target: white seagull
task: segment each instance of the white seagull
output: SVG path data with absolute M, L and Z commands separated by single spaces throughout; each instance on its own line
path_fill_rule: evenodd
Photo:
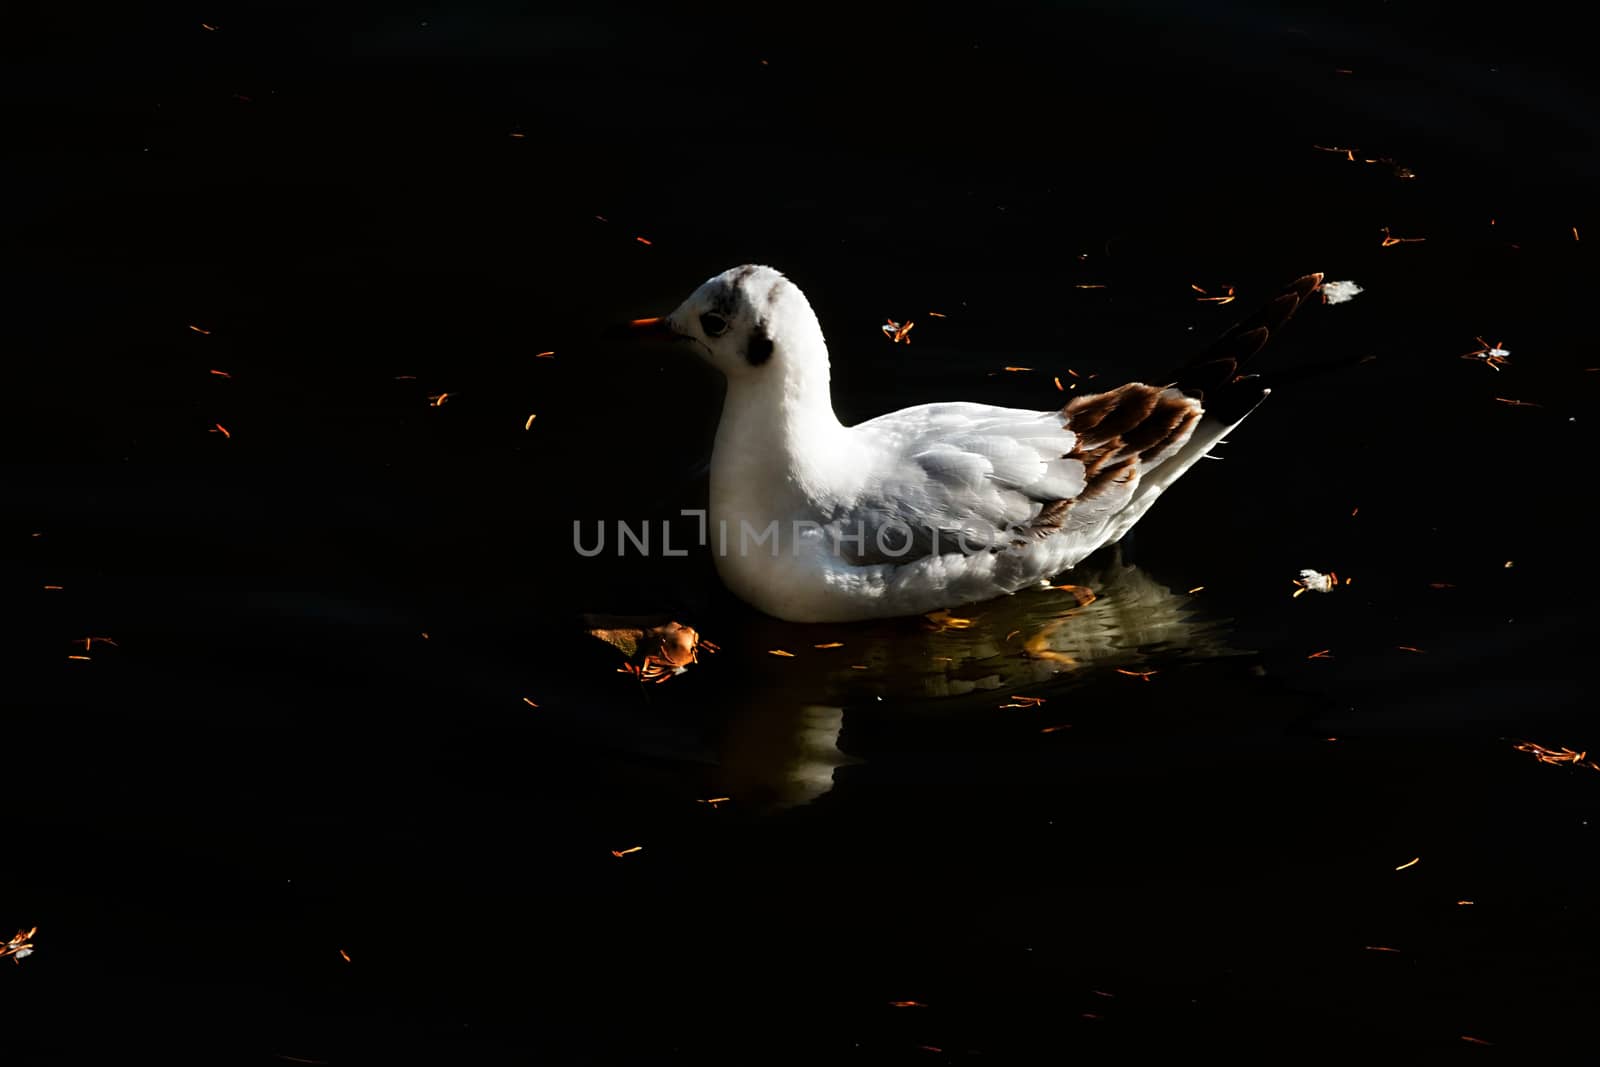
M 833 413 L 828 350 L 817 318 L 801 290 L 773 268 L 746 264 L 710 278 L 665 318 L 635 320 L 635 332 L 691 342 L 728 381 L 711 463 L 709 540 L 720 575 L 735 594 L 770 615 L 793 622 L 830 622 L 919 614 L 1016 592 L 1051 578 L 1121 537 L 1171 484 L 1222 439 L 1269 391 L 1237 368 L 1322 284 L 1320 273 L 1301 277 L 1256 315 L 1236 326 L 1165 386 L 1132 382 L 1107 392 L 1077 397 L 1060 410 L 1036 411 L 957 401 L 914 406 L 847 427 Z

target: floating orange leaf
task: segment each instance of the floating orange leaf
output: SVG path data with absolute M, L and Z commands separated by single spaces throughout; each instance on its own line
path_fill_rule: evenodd
M 940 609 L 926 614 L 925 618 L 935 632 L 944 632 L 948 630 L 962 630 L 970 628 L 973 624 L 972 619 L 955 616 L 947 609 Z
M 26 931 L 18 930 L 17 934 L 7 942 L 0 943 L 0 960 L 10 955 L 14 962 L 20 964 L 21 960 L 32 954 L 34 950 L 32 940 L 38 930 L 36 926 Z
M 1554 765 L 1565 765 L 1600 770 L 1600 764 L 1587 758 L 1587 751 L 1576 751 L 1568 748 L 1550 749 L 1532 742 L 1523 741 L 1513 744 L 1515 750 L 1532 754 L 1539 762 Z
M 915 325 L 914 321 L 909 320 L 902 324 L 889 318 L 881 328 L 884 334 L 891 339 L 892 343 L 899 343 L 903 342 L 909 344 L 909 334 Z
M 1491 345 L 1480 336 L 1475 338 L 1480 347 L 1473 351 L 1462 355 L 1461 359 L 1478 360 L 1491 369 L 1498 372 L 1501 366 L 1507 364 L 1510 351 L 1504 348 L 1502 343 L 1497 341 Z
M 1098 599 L 1098 596 L 1090 587 L 1072 584 L 1062 584 L 1047 587 L 1053 591 L 1065 592 L 1072 595 L 1076 601 L 1078 607 L 1085 607 L 1093 603 Z
M 1297 589 L 1291 596 L 1298 597 L 1308 591 L 1315 591 L 1321 593 L 1331 592 L 1339 583 L 1338 575 L 1331 571 L 1325 574 L 1310 568 L 1303 568 L 1300 572 L 1299 577 L 1292 580 Z
M 703 637 L 693 628 L 663 617 L 647 617 L 585 616 L 589 635 L 607 643 L 627 657 L 629 662 L 618 668 L 618 672 L 636 676 L 642 682 L 649 681 L 659 684 L 687 671 L 690 665 L 699 663 L 699 652 L 715 653 L 720 647 Z
M 1392 236 L 1388 227 L 1383 227 L 1384 236 L 1382 240 L 1381 247 L 1389 247 L 1400 244 L 1407 243 L 1417 243 L 1427 240 L 1422 237 L 1405 238 Z
M 1196 298 L 1197 302 L 1210 302 L 1221 305 L 1233 302 L 1235 298 L 1233 286 L 1226 286 L 1227 291 L 1226 295 L 1220 296 L 1207 295 L 1207 291 L 1191 283 L 1191 288 L 1201 295 Z

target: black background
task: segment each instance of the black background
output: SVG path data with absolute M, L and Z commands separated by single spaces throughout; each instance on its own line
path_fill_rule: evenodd
M 1448 6 L 1360 3 L 1314 8 L 987 4 L 953 14 L 921 9 L 550 10 L 489 4 L 373 9 L 234 4 L 109 12 L 63 7 L 7 27 L 5 373 L 0 561 L 7 620 L 0 924 L 39 928 L 36 955 L 0 973 L 8 1058 L 74 1061 L 106 1051 L 210 1062 L 772 1062 L 791 1058 L 1034 1061 L 1084 1050 L 1482 1051 L 1461 1036 L 1532 1050 L 1581 1041 L 1596 990 L 1593 829 L 1600 774 L 1537 764 L 1510 739 L 1587 748 L 1589 437 L 1600 357 L 1589 321 L 1597 112 L 1578 35 L 1505 9 L 1477 20 Z M 701 501 L 718 385 L 703 367 L 605 340 L 608 325 L 669 310 L 705 277 L 747 260 L 783 268 L 810 295 L 833 345 L 836 408 L 847 421 L 936 398 L 1051 407 L 1067 367 L 1116 383 L 1170 368 L 1291 277 L 1316 269 L 1367 287 L 1351 305 L 1310 308 L 1274 348 L 1281 367 L 1352 364 L 1280 391 L 1140 525 L 1138 561 L 1176 589 L 1205 584 L 1246 657 L 1165 670 L 1148 684 L 1104 670 L 1037 690 L 1074 717 L 1070 740 L 993 709 L 946 716 L 886 699 L 846 705 L 846 767 L 822 801 L 788 808 L 753 793 L 716 808 L 718 736 L 795 669 L 761 650 L 906 633 L 776 627 L 720 593 L 707 559 L 577 558 L 572 522 L 670 516 Z M 729 647 L 682 678 L 644 693 L 576 632 L 582 611 L 671 612 Z M 1334 596 L 1289 599 L 1287 580 L 1306 565 L 1355 577 Z M 1503 372 L 1458 359 L 1481 336 L 1513 351 Z M 889 317 L 918 321 L 910 347 L 877 332 Z M 1240 293 L 1227 307 L 1198 302 L 1191 285 Z

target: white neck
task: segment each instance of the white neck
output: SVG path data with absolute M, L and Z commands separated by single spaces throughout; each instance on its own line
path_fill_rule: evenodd
M 820 328 L 788 334 L 773 357 L 773 364 L 752 374 L 730 376 L 713 452 L 711 483 L 713 508 L 744 513 L 816 504 L 828 495 L 828 487 L 836 482 L 849 458 L 845 439 L 848 432 L 839 422 L 832 408 L 827 354 Z

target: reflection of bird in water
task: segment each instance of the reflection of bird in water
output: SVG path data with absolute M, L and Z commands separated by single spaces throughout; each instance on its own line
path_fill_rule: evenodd
M 785 808 L 814 800 L 832 790 L 834 770 L 853 761 L 838 746 L 844 724 L 845 708 L 836 705 L 785 703 L 778 697 L 761 706 L 747 706 L 730 718 L 719 748 L 719 789 L 744 803 L 766 803 Z
M 1206 614 L 1196 597 L 1167 588 L 1139 568 L 1114 558 L 1082 568 L 1073 576 L 1088 589 L 1040 589 L 914 622 L 904 620 L 836 627 L 799 626 L 764 620 L 748 629 L 731 653 L 746 662 L 776 647 L 797 652 L 797 659 L 776 661 L 729 721 L 720 752 L 725 786 L 730 793 L 758 794 L 782 804 L 805 803 L 830 790 L 834 768 L 850 761 L 837 744 L 849 707 L 889 700 L 905 712 L 982 717 L 996 710 L 996 700 L 1093 672 L 1147 667 L 1154 662 L 1210 659 L 1243 653 L 1227 645 L 1227 620 Z M 813 646 L 835 642 L 841 647 L 820 650 Z
M 935 616 L 833 625 L 789 624 L 745 611 L 705 622 L 707 633 L 722 649 L 713 656 L 699 632 L 667 617 L 588 617 L 538 629 L 515 629 L 513 599 L 470 601 L 477 628 L 420 641 L 416 621 L 329 597 L 317 602 L 320 617 L 372 625 L 375 618 L 410 641 L 382 641 L 370 667 L 390 675 L 398 687 L 453 700 L 462 722 L 504 730 L 509 716 L 546 753 L 583 753 L 586 759 L 616 758 L 638 776 L 683 775 L 742 804 L 792 806 L 820 797 L 832 789 L 835 771 L 873 746 L 862 734 L 886 727 L 897 745 L 931 722 L 952 726 L 958 735 L 981 738 L 1028 715 L 1026 710 L 1000 708 L 1015 694 L 1048 700 L 1048 715 L 1068 706 L 1063 691 L 1118 669 L 1146 669 L 1231 656 L 1228 621 L 1207 611 L 1203 599 L 1170 588 L 1107 552 L 1074 572 L 1079 589 L 1036 589 Z M 302 595 L 282 603 L 284 616 L 303 617 L 308 599 Z M 1143 688 L 1138 681 L 1111 676 L 1111 682 Z M 449 613 L 467 618 L 467 606 L 456 605 Z

